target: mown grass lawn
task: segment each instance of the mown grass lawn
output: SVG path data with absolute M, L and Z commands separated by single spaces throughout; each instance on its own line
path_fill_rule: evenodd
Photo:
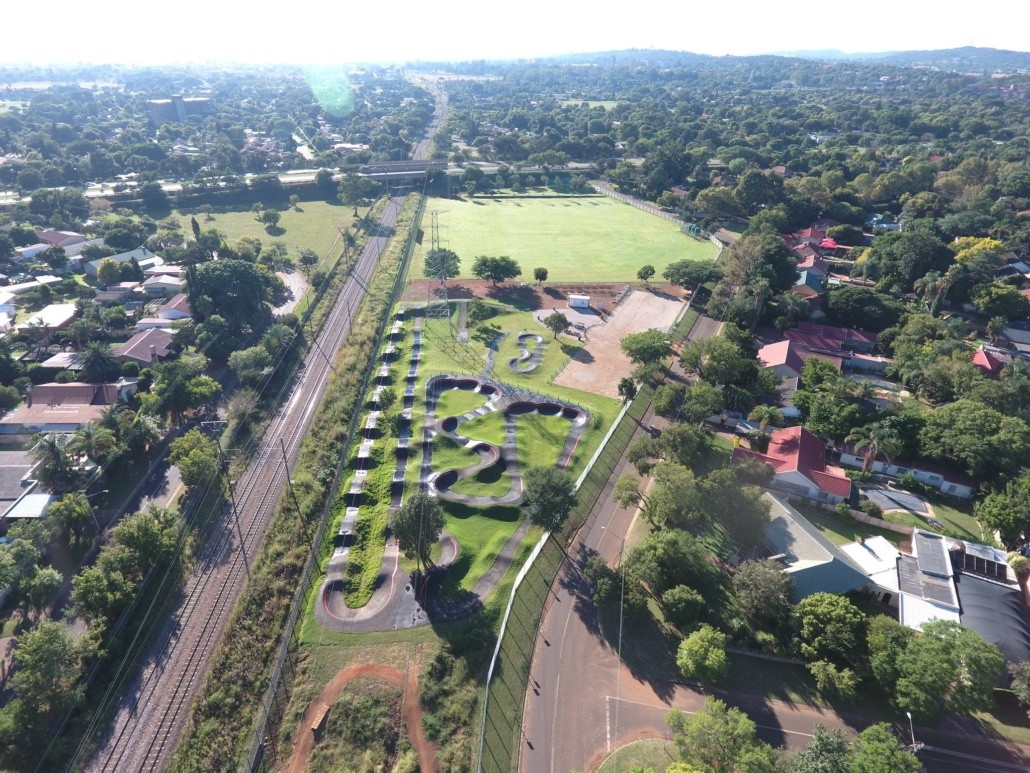
M 426 210 L 438 212 L 442 243 L 462 257 L 461 277 L 470 278 L 474 256 L 480 255 L 509 255 L 520 263 L 525 281 L 532 281 L 533 267 L 547 267 L 550 282 L 590 281 L 607 282 L 635 280 L 637 270 L 644 264 L 653 264 L 659 275 L 668 263 L 682 259 L 707 260 L 713 259 L 718 250 L 709 242 L 696 240 L 682 233 L 676 224 L 607 197 L 548 197 L 544 198 L 466 199 L 431 198 Z M 424 278 L 424 251 L 429 243 L 428 239 L 413 255 L 411 278 Z
M 908 541 L 908 537 L 900 533 L 857 522 L 849 524 L 843 523 L 828 512 L 816 507 L 796 503 L 792 504 L 835 545 L 844 545 L 864 537 L 882 536 L 896 546 Z
M 291 208 L 279 209 L 281 217 L 279 224 L 282 233 L 269 234 L 250 209 L 211 214 L 211 219 L 202 214 L 193 215 L 176 211 L 172 215 L 181 221 L 185 233 L 192 239 L 190 218 L 195 217 L 203 230 L 214 228 L 225 234 L 230 244 L 242 237 L 258 238 L 265 246 L 278 239 L 286 243 L 290 256 L 296 258 L 300 249 L 311 248 L 323 259 L 330 247 L 339 237 L 339 229 L 349 228 L 355 221 L 352 207 L 332 204 L 322 201 L 301 202 L 298 210 Z M 359 209 L 359 214 L 364 214 L 365 209 Z M 336 244 L 342 251 L 342 244 Z
M 645 739 L 632 742 L 612 752 L 601 764 L 597 769 L 597 773 L 622 773 L 639 769 L 663 770 L 680 759 L 678 750 L 673 742 L 657 739 Z

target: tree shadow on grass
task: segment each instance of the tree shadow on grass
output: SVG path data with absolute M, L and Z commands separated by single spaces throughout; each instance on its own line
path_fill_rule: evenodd
M 487 296 L 492 299 L 503 303 L 532 311 L 541 308 L 540 300 L 534 288 L 529 286 L 515 285 L 500 285 L 488 287 Z
M 265 229 L 266 233 L 271 236 L 276 237 L 281 236 L 286 233 L 286 229 L 280 226 L 276 225 L 266 225 Z

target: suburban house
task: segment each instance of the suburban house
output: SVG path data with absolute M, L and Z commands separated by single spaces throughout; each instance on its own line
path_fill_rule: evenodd
M 127 300 L 140 285 L 140 283 L 135 281 L 127 281 L 111 285 L 103 290 L 97 290 L 94 299 L 99 302 L 108 303 L 118 303 Z
M 900 593 L 899 618 L 902 624 L 916 630 L 932 620 L 951 620 L 976 630 L 985 640 L 997 645 L 1008 662 L 1013 663 L 1030 659 L 1030 626 L 1021 586 L 1008 564 L 1004 552 L 985 545 L 960 541 L 949 542 L 947 537 L 916 529 L 912 538 L 913 555 L 899 555 L 897 569 Z
M 22 282 L 8 285 L 4 288 L 6 292 L 16 295 L 22 294 L 38 288 L 39 286 L 50 285 L 59 283 L 63 280 L 58 277 L 50 275 L 35 276 L 31 281 Z
M 1012 356 L 997 348 L 981 345 L 974 353 L 971 358 L 972 364 L 978 367 L 987 375 L 991 377 L 997 377 L 1005 366 L 1012 361 Z
M 15 330 L 20 331 L 38 329 L 51 332 L 63 329 L 76 317 L 76 304 L 66 304 L 50 304 L 22 322 L 15 326 Z
M 784 336 L 789 340 L 793 340 L 811 348 L 822 349 L 835 352 L 848 351 L 870 352 L 875 346 L 878 337 L 874 334 L 847 328 L 843 328 L 804 321 L 798 321 L 796 328 L 785 331 Z
M 163 264 L 163 259 L 151 252 L 146 247 L 142 246 L 134 250 L 125 252 L 104 258 L 97 259 L 86 262 L 83 267 L 86 274 L 92 278 L 96 278 L 99 267 L 104 260 L 112 260 L 119 264 L 130 263 L 134 257 L 142 269 Z
M 840 356 L 810 349 L 791 340 L 784 340 L 769 344 L 759 349 L 757 356 L 760 366 L 764 369 L 772 369 L 781 379 L 794 378 L 800 377 L 806 360 L 812 357 L 816 357 L 830 363 L 839 371 L 842 367 L 843 360 Z
M 937 489 L 945 494 L 965 499 L 972 499 L 977 486 L 976 479 L 924 460 L 908 461 L 892 461 L 878 454 L 873 461 L 869 471 L 893 477 L 911 473 L 919 482 Z M 839 444 L 836 449 L 840 451 L 840 463 L 851 468 L 862 469 L 864 465 L 864 457 L 849 444 Z
M 135 382 L 120 382 L 115 383 L 95 384 L 74 382 L 65 384 L 53 383 L 37 385 L 29 391 L 25 403 L 12 411 L 0 421 L 0 434 L 26 436 L 42 432 L 52 432 L 67 433 L 75 431 L 84 425 L 99 418 L 107 407 L 129 397 L 135 390 Z
M 71 351 L 61 351 L 39 364 L 43 368 L 59 370 L 66 370 L 81 371 L 83 368 L 82 362 L 83 356 L 81 352 Z
M 818 592 L 841 593 L 867 586 L 870 581 L 859 565 L 832 543 L 809 521 L 781 497 L 766 492 L 762 498 L 770 503 L 770 521 L 762 529 L 767 547 L 771 554 L 768 558 L 781 562 L 795 584 L 792 601 L 796 603 Z
M 157 315 L 161 319 L 173 321 L 183 320 L 192 318 L 192 313 L 187 296 L 183 293 L 179 293 L 170 299 L 158 310 Z
M 900 593 L 898 575 L 898 562 L 902 554 L 892 543 L 882 536 L 878 535 L 840 546 L 840 550 L 846 554 L 854 563 L 858 565 L 869 580 L 870 588 L 879 602 L 898 608 L 900 601 Z
M 142 283 L 142 287 L 148 296 L 162 296 L 181 292 L 184 283 L 183 280 L 176 276 L 161 274 L 147 277 Z
M 113 349 L 113 354 L 124 360 L 137 362 L 144 366 L 148 366 L 159 360 L 166 358 L 170 353 L 169 347 L 173 338 L 173 332 L 166 329 L 156 328 L 151 328 L 138 333 L 121 345 Z
M 50 230 L 36 230 L 36 236 L 40 242 L 50 246 L 64 248 L 87 241 L 87 237 L 82 234 L 70 231 Z
M 144 270 L 144 274 L 148 277 L 155 276 L 173 276 L 180 277 L 187 273 L 186 268 L 182 266 L 171 264 L 162 264 L 150 267 Z
M 750 459 L 766 464 L 774 471 L 770 486 L 780 491 L 826 503 L 834 504 L 851 499 L 852 483 L 842 469 L 827 465 L 825 461 L 826 445 L 817 437 L 801 426 L 774 430 L 771 434 L 768 449 L 764 454 L 739 447 L 734 449 L 732 457 L 734 462 Z

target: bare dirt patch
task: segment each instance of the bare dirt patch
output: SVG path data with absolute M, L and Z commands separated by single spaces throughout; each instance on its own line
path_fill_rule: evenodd
M 287 770 L 291 773 L 305 773 L 316 741 L 316 733 L 312 728 L 322 725 L 329 709 L 338 698 L 344 687 L 353 680 L 363 677 L 379 679 L 395 686 L 404 688 L 403 714 L 412 744 L 418 756 L 420 769 L 426 771 L 435 770 L 434 752 L 423 731 L 416 669 L 409 668 L 407 675 L 395 667 L 377 664 L 354 664 L 339 671 L 309 706 L 299 726 L 293 752 Z
M 653 328 L 665 330 L 671 326 L 682 309 L 683 301 L 680 293 L 668 294 L 652 288 L 651 291 L 641 290 L 634 291 L 617 306 L 615 313 L 599 324 L 587 325 L 585 345 L 572 359 L 555 380 L 556 384 L 611 397 L 618 397 L 618 381 L 630 374 L 634 368 L 628 357 L 621 350 L 620 341 L 630 334 Z M 556 305 L 559 310 L 568 315 L 568 310 Z M 550 311 L 550 304 L 545 310 Z
M 474 298 L 497 301 L 533 311 L 555 307 L 561 309 L 567 305 L 568 294 L 584 294 L 590 296 L 592 305 L 609 310 L 613 307 L 614 298 L 628 285 L 624 282 L 618 283 L 567 283 L 538 285 L 518 282 L 506 282 L 495 286 L 489 280 L 460 279 L 448 281 L 446 285 L 449 299 Z M 420 279 L 409 282 L 400 300 L 411 302 L 424 302 L 430 290 L 440 286 L 437 280 Z M 650 285 L 652 290 L 679 298 L 685 297 L 683 289 L 674 285 L 662 283 Z

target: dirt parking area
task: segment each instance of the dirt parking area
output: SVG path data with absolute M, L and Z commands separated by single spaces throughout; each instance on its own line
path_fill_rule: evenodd
M 634 368 L 628 357 L 621 351 L 620 342 L 627 335 L 653 328 L 666 331 L 675 321 L 683 306 L 683 300 L 677 295 L 636 289 L 616 307 L 615 313 L 599 324 L 586 324 L 587 328 L 585 346 L 572 359 L 555 380 L 556 384 L 611 397 L 618 397 L 618 381 L 630 374 Z M 550 311 L 549 307 L 536 316 L 546 316 Z M 572 319 L 568 309 L 557 308 Z M 583 320 L 584 323 L 599 319 L 591 315 L 591 320 Z M 577 314 L 575 321 L 581 316 Z

